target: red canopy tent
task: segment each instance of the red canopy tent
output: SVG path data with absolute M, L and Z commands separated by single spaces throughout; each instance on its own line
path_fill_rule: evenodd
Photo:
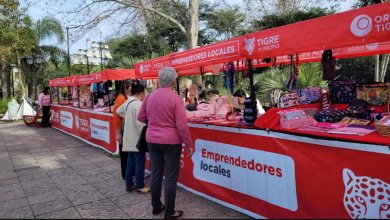
M 181 76 L 181 71 L 188 70 L 193 70 L 193 73 L 199 73 L 201 67 L 233 61 L 249 59 L 261 59 L 280 56 L 305 53 L 329 49 L 353 47 L 358 48 L 367 45 L 371 48 L 375 47 L 377 43 L 387 42 L 390 33 L 389 20 L 387 14 L 387 10 L 390 6 L 390 2 L 384 3 L 318 18 L 293 24 L 271 29 L 257 32 L 240 37 L 181 52 L 175 53 L 147 61 L 135 64 L 135 68 L 136 78 L 157 78 L 158 71 L 164 67 L 172 67 L 176 69 Z M 374 54 L 364 49 L 364 51 L 356 51 L 355 56 L 359 54 L 364 56 Z M 184 75 L 192 75 L 188 72 L 184 72 Z M 345 56 L 349 57 L 348 51 Z M 309 59 L 311 63 L 314 60 Z

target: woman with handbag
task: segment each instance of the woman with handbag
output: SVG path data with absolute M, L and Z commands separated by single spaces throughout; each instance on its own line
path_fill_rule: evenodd
M 153 209 L 152 214 L 158 214 L 165 209 L 164 219 L 175 219 L 183 216 L 183 211 L 175 210 L 175 204 L 177 180 L 179 175 L 180 161 L 182 149 L 182 143 L 185 143 L 188 153 L 188 157 L 192 156 L 194 152 L 193 144 L 187 123 L 187 119 L 183 101 L 179 95 L 173 92 L 176 84 L 176 80 L 178 76 L 174 68 L 165 67 L 160 70 L 158 75 L 161 87 L 148 95 L 143 103 L 138 116 L 138 120 L 143 123 L 147 123 L 148 127 L 146 133 L 146 139 L 151 161 L 151 197 Z M 161 187 L 164 171 L 165 166 L 165 207 L 161 202 Z
M 117 112 L 116 112 L 119 107 L 124 104 L 130 95 L 131 97 L 131 84 L 135 83 L 136 82 L 125 80 L 124 80 L 121 85 L 120 89 L 120 93 L 116 100 L 115 101 L 113 113 L 114 123 L 114 127 L 116 135 L 116 140 L 118 141 L 119 145 L 119 152 L 121 163 L 121 171 L 122 181 L 126 181 L 126 171 L 128 154 L 127 152 L 123 152 L 122 148 L 124 123 L 125 122 L 124 118 L 117 114 Z
M 117 113 L 122 117 L 125 118 L 124 134 L 123 141 L 123 151 L 128 153 L 127 165 L 126 172 L 126 191 L 130 192 L 135 189 L 137 189 L 136 191 L 141 194 L 149 193 L 149 187 L 146 186 L 144 182 L 145 158 L 145 152 L 140 152 L 136 146 L 142 130 L 145 125 L 137 120 L 137 116 L 142 105 L 142 101 L 144 100 L 145 96 L 145 87 L 137 82 L 131 85 L 131 92 L 132 96 L 127 99 L 126 102 L 117 109 Z M 133 179 L 134 169 L 135 171 L 136 184 L 134 184 Z

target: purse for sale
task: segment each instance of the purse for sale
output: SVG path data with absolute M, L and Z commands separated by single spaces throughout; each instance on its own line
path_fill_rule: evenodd
M 388 83 L 368 83 L 370 84 L 365 84 L 357 86 L 356 91 L 357 89 L 357 98 L 360 99 L 366 100 L 370 105 L 375 105 L 379 106 L 386 105 L 388 101 L 387 95 L 388 97 L 390 89 L 390 84 Z
M 348 108 L 352 110 L 361 111 L 363 112 L 361 113 L 364 113 L 368 107 L 368 102 L 362 99 L 355 99 L 357 100 L 353 100 L 348 103 Z
M 300 105 L 298 101 L 299 97 L 297 93 L 292 93 L 288 94 L 282 95 L 278 98 L 277 104 L 277 107 L 280 108 L 288 108 L 296 106 Z
M 336 61 L 332 56 L 332 49 L 328 50 L 325 50 L 323 53 L 321 63 L 322 61 L 323 69 L 323 80 L 333 80 L 335 77 L 335 73 Z
M 351 81 L 333 81 L 328 84 L 329 89 L 329 93 L 331 101 L 334 104 L 347 104 L 351 101 L 356 99 L 357 95 L 356 94 L 356 87 L 360 84 L 360 80 L 353 80 Z
M 304 89 L 298 90 L 299 99 L 298 100 L 299 104 L 307 104 L 305 105 L 312 103 L 319 102 L 321 98 L 322 92 L 322 88 L 320 87 L 310 87 Z
M 351 115 L 352 113 L 352 111 L 348 109 L 346 110 L 338 110 L 340 111 L 334 110 L 324 110 L 320 112 L 316 113 L 316 114 L 314 117 L 315 120 L 319 122 L 327 122 L 334 123 L 339 122 L 345 117 L 347 117 Z
M 330 100 L 329 94 L 328 92 L 324 92 L 322 93 L 322 97 L 321 104 L 322 110 L 328 110 L 332 109 L 331 101 Z

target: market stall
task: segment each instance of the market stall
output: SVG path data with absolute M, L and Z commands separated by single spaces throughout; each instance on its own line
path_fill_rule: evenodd
M 52 123 L 53 127 L 78 138 L 90 144 L 103 149 L 112 154 L 118 154 L 118 146 L 115 137 L 115 131 L 113 125 L 112 106 L 120 88 L 121 83 L 123 80 L 135 78 L 134 70 L 113 70 L 108 69 L 94 74 L 87 75 L 75 76 L 50 80 L 49 85 L 57 88 L 68 88 L 66 94 L 69 99 L 62 98 L 59 91 L 59 103 L 52 103 L 51 108 L 52 114 Z
M 195 154 L 189 159 L 183 152 L 179 184 L 190 191 L 254 217 L 277 218 L 390 218 L 390 178 L 388 174 L 390 154 L 390 138 L 376 132 L 372 121 L 378 122 L 376 114 L 385 113 L 387 108 L 388 85 L 370 85 L 353 82 L 344 83 L 330 82 L 329 104 L 334 105 L 327 110 L 320 100 L 325 101 L 321 87 L 319 91 L 320 99 L 313 102 L 312 98 L 307 99 L 293 92 L 280 101 L 279 108 L 269 110 L 255 121 L 252 129 L 245 128 L 231 115 L 216 117 L 205 117 L 189 118 L 190 131 L 195 148 Z M 156 78 L 160 69 L 167 66 L 175 68 L 180 76 L 187 74 L 201 74 L 216 65 L 219 70 L 221 65 L 230 66 L 238 61 L 246 60 L 241 68 L 247 70 L 251 81 L 251 94 L 247 100 L 254 119 L 258 117 L 254 103 L 255 97 L 253 90 L 253 68 L 257 66 L 276 65 L 280 62 L 292 63 L 320 61 L 323 56 L 324 50 L 333 52 L 334 57 L 339 58 L 389 53 L 388 43 L 390 32 L 386 28 L 389 24 L 387 9 L 390 7 L 390 2 L 358 9 L 245 35 L 241 37 L 173 54 L 136 64 L 135 69 L 137 78 Z M 307 130 L 298 130 L 315 124 L 313 119 L 340 127 L 325 128 L 339 133 L 319 132 L 321 126 Z M 363 123 L 359 110 L 365 110 L 367 121 L 373 125 L 364 128 L 353 127 L 351 123 Z M 367 89 L 381 88 L 382 93 L 371 100 L 372 94 L 364 95 Z M 341 87 L 354 96 L 351 100 L 343 101 Z M 362 106 L 358 104 L 347 106 L 356 99 L 367 101 Z M 341 122 L 341 114 L 353 118 Z M 335 114 L 322 117 L 331 108 Z M 376 100 L 386 92 L 380 104 Z M 295 126 L 307 122 L 307 126 Z M 292 121 L 287 122 L 287 117 L 292 117 Z M 299 114 L 299 120 L 292 114 Z M 289 99 L 294 100 L 291 105 Z

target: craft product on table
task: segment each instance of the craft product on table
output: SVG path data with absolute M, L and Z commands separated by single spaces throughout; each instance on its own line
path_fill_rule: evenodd
M 187 118 L 191 118 L 195 117 L 194 111 L 186 111 Z
M 369 120 L 355 118 L 345 117 L 339 122 L 349 125 L 367 125 L 371 123 L 371 121 Z
M 310 87 L 304 89 L 298 90 L 299 99 L 298 100 L 299 104 L 308 104 L 318 102 L 320 101 L 322 93 L 322 88 L 320 87 Z
M 368 102 L 368 104 L 373 105 L 381 106 L 387 104 L 388 100 L 388 96 L 390 88 L 390 83 L 375 83 L 371 84 L 365 84 L 358 86 L 357 87 L 357 97 L 358 99 L 362 99 Z
M 315 120 L 319 122 L 326 122 L 335 123 L 341 121 L 344 117 L 351 116 L 349 115 L 353 112 L 352 111 L 347 109 L 348 110 L 338 110 L 340 111 L 334 110 L 324 110 L 320 112 L 316 113 L 316 114 L 314 117 Z
M 279 111 L 279 115 L 287 120 L 292 120 L 304 118 L 307 118 L 306 112 L 300 109 L 290 109 L 288 110 Z
M 360 84 L 360 80 L 354 80 L 350 81 L 333 81 L 328 84 L 330 98 L 332 103 L 342 104 L 346 104 L 353 100 L 355 100 L 357 96 L 356 93 L 356 86 Z
M 314 117 L 315 115 L 318 111 L 318 109 L 316 108 L 302 108 L 302 109 L 306 114 L 306 115 Z
M 326 133 L 333 134 L 338 134 L 353 135 L 364 136 L 372 133 L 376 130 L 374 126 L 358 125 L 349 125 L 351 126 L 340 128 L 334 129 L 330 131 L 329 131 Z
M 277 103 L 277 107 L 280 108 L 288 108 L 292 107 L 297 106 L 299 105 L 298 101 L 299 97 L 297 93 L 291 93 L 289 94 L 282 95 L 278 98 Z
M 306 127 L 313 124 L 314 122 L 313 117 L 309 116 L 307 116 L 303 110 L 297 109 L 291 109 L 293 110 L 280 111 L 279 113 L 281 117 L 280 116 L 280 121 L 281 127 L 289 129 L 301 128 Z
M 197 117 L 208 116 L 211 114 L 207 111 L 199 110 L 198 111 L 194 111 L 194 116 Z

